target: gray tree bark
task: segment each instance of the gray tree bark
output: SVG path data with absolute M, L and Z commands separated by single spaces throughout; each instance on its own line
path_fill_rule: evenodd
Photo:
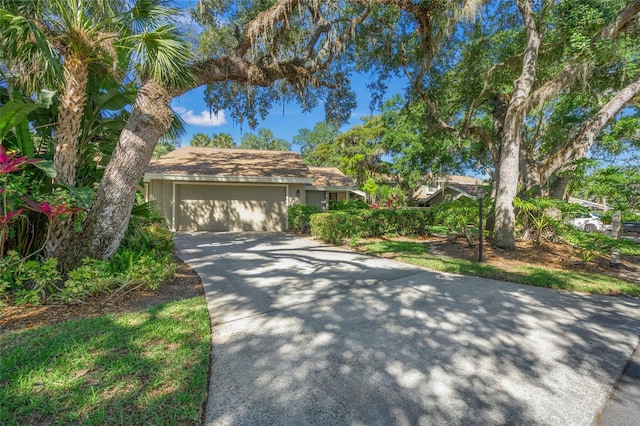
M 526 110 L 523 106 L 532 89 L 535 80 L 539 48 L 541 39 L 538 33 L 529 1 L 520 0 L 516 2 L 524 21 L 527 36 L 525 47 L 525 53 L 521 75 L 514 83 L 514 91 L 507 110 L 501 142 L 498 179 L 496 187 L 494 237 L 494 245 L 501 248 L 510 249 L 515 248 L 515 211 L 513 205 L 513 200 L 516 195 L 518 185 L 520 148 L 522 137 L 521 131 L 523 122 L 526 116 Z
M 74 238 L 69 247 L 60 257 L 60 263 L 64 270 L 69 270 L 79 265 L 82 259 L 86 257 L 102 259 L 112 256 L 118 248 L 126 230 L 138 185 L 150 160 L 155 146 L 160 137 L 168 130 L 173 119 L 173 114 L 169 106 L 171 97 L 166 88 L 151 79 L 145 83 L 139 91 L 130 117 L 121 135 L 100 183 L 94 202 L 83 225 L 83 231 Z
M 560 175 L 556 175 L 549 181 L 549 196 L 561 200 L 565 200 L 565 195 L 567 187 L 570 179 L 566 176 Z

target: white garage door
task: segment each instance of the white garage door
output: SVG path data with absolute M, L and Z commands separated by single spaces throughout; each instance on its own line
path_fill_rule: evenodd
M 176 186 L 176 230 L 181 231 L 272 231 L 277 232 L 286 231 L 287 218 L 286 209 L 286 188 L 282 186 L 244 186 L 193 184 L 181 184 Z

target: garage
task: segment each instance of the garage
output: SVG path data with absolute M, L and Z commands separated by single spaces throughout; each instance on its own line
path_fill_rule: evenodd
M 314 182 L 314 177 L 298 153 L 286 151 L 247 150 L 243 149 L 199 147 L 188 146 L 179 148 L 151 161 L 145 170 L 144 187 L 145 200 L 153 204 L 159 215 L 165 218 L 171 229 L 178 232 L 206 231 L 213 232 L 286 232 L 288 227 L 287 220 L 287 208 L 298 203 L 305 203 L 305 188 Z
M 175 188 L 176 210 L 176 231 L 212 231 L 216 232 L 227 231 L 260 231 L 279 232 L 286 231 L 287 223 L 287 189 L 285 185 L 222 185 L 204 184 L 176 184 Z

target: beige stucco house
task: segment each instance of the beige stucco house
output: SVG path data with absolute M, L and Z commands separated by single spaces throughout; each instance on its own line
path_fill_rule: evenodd
M 181 147 L 158 159 L 151 160 L 144 177 L 146 199 L 157 203 L 161 215 L 166 218 L 174 231 L 265 231 L 278 232 L 287 230 L 287 206 L 299 203 L 318 203 L 318 192 L 326 195 L 357 191 L 355 186 L 345 186 L 348 180 L 337 168 L 325 173 L 306 166 L 299 154 L 293 152 L 195 147 Z M 321 176 L 333 176 L 325 181 Z M 316 181 L 323 186 L 313 186 Z M 349 197 L 343 194 L 334 197 Z
M 306 185 L 305 190 L 305 203 L 309 205 L 313 205 L 324 210 L 328 209 L 328 204 L 332 201 L 342 201 L 356 198 L 362 200 L 366 194 L 356 188 L 353 180 L 344 175 L 338 168 L 332 167 L 309 167 L 310 172 L 314 180 L 312 184 Z

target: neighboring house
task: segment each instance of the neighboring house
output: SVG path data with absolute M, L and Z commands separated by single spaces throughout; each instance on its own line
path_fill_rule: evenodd
M 344 175 L 338 168 L 332 167 L 308 167 L 314 179 L 313 183 L 305 187 L 305 204 L 313 205 L 324 210 L 328 209 L 328 203 L 332 201 L 342 201 L 352 199 L 363 199 L 365 194 L 361 191 L 359 191 L 353 180 Z
M 287 230 L 287 206 L 299 203 L 306 203 L 307 190 L 312 193 L 329 189 L 334 193 L 342 192 L 342 186 L 330 186 L 335 180 L 327 180 L 324 186 L 316 188 L 312 185 L 317 178 L 305 164 L 299 154 L 293 152 L 195 147 L 181 147 L 158 159 L 151 160 L 144 177 L 146 199 L 157 203 L 161 215 L 167 219 L 172 229 L 176 231 L 264 231 L 279 232 Z M 331 174 L 336 178 L 343 176 L 336 168 Z
M 476 198 L 478 194 L 478 188 L 484 183 L 480 180 L 464 176 L 458 176 L 452 175 L 445 178 L 439 179 L 430 185 L 423 185 L 414 193 L 413 198 L 416 202 L 418 206 L 427 207 L 439 204 L 444 201 L 452 201 L 462 197 Z

